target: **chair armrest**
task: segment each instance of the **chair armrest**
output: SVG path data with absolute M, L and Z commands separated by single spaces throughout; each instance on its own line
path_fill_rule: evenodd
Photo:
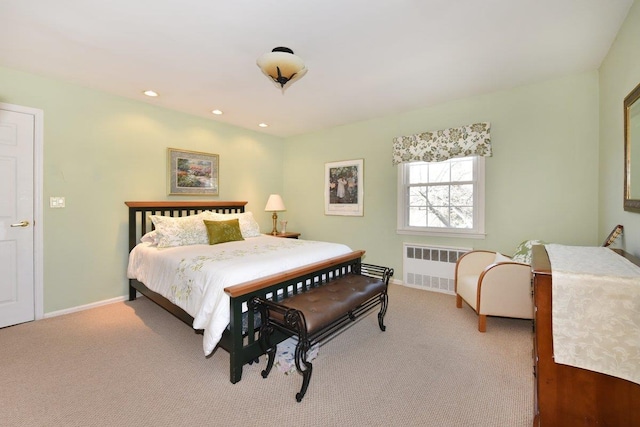
M 478 276 L 490 265 L 494 262 L 496 256 L 496 252 L 483 250 L 474 250 L 466 253 L 460 257 L 456 263 L 456 278 L 459 276 Z
M 491 265 L 480 275 L 478 282 L 477 306 L 479 314 L 496 315 L 508 317 L 532 318 L 531 273 L 531 265 L 514 262 L 504 262 Z

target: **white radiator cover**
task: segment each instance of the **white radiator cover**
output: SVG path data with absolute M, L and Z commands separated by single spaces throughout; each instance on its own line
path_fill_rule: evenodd
M 403 284 L 407 286 L 454 295 L 455 293 L 455 267 L 457 259 L 465 253 L 471 250 L 470 248 L 459 248 L 408 243 L 403 243 Z

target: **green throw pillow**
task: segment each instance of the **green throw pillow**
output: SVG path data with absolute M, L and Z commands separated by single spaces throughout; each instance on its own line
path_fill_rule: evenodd
M 239 241 L 244 240 L 240 228 L 238 219 L 230 219 L 232 220 L 220 221 L 214 221 L 204 220 L 208 235 L 210 245 L 233 241 Z

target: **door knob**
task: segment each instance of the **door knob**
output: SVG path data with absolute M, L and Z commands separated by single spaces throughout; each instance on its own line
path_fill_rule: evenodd
M 10 227 L 27 227 L 29 225 L 29 221 L 23 220 L 25 221 L 18 222 L 20 223 L 11 224 Z

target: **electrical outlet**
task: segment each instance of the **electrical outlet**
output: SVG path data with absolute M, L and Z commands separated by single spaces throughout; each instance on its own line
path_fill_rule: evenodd
M 53 208 L 64 208 L 65 206 L 65 197 L 50 197 L 50 207 Z

